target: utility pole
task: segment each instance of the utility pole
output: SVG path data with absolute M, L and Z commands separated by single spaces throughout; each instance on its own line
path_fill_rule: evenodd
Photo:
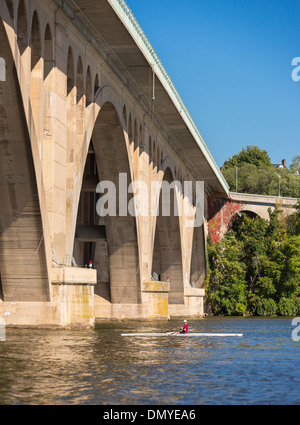
M 238 192 L 238 168 L 236 165 L 236 192 Z

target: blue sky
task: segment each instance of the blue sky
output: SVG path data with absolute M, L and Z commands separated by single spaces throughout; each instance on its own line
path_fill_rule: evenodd
M 289 166 L 293 157 L 300 154 L 300 82 L 293 81 L 291 75 L 293 68 L 291 62 L 294 57 L 300 57 L 300 0 L 126 0 L 129 6 L 159 57 L 219 166 L 227 159 L 248 145 L 255 145 L 267 150 L 273 163 L 286 159 Z

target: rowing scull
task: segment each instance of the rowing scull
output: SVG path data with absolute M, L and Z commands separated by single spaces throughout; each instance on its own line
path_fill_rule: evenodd
M 185 334 L 181 333 L 174 332 L 156 333 L 151 333 L 147 332 L 149 333 L 137 333 L 121 334 L 121 336 L 136 337 L 158 337 L 177 336 L 181 336 L 186 337 L 190 336 L 197 337 L 235 337 L 237 336 L 240 337 L 244 335 L 241 333 L 200 333 L 190 332 Z

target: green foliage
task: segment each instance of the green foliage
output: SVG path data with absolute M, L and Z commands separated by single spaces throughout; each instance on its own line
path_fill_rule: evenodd
M 274 296 L 276 293 L 276 288 L 274 284 L 274 280 L 270 277 L 264 276 L 262 276 L 258 278 L 257 283 L 257 287 L 256 291 L 259 295 L 260 297 L 264 298 L 268 298 Z
M 295 311 L 295 315 L 299 316 L 300 314 L 300 298 L 296 297 L 295 299 L 294 297 Z
M 251 219 L 244 214 L 235 218 L 232 228 L 219 243 L 209 242 L 208 247 L 208 255 L 209 271 L 207 279 L 207 296 L 214 314 L 231 315 L 247 314 L 266 315 L 287 315 L 300 314 L 300 199 L 296 206 L 296 212 L 291 216 L 284 218 L 278 208 L 273 211 L 269 210 L 269 222 L 260 218 Z M 247 146 L 240 153 L 225 161 L 223 173 L 232 191 L 236 189 L 236 171 L 238 175 L 238 192 L 278 196 L 280 186 L 280 196 L 300 198 L 300 161 L 300 155 L 295 156 L 289 169 L 285 168 L 273 168 L 268 153 L 256 146 Z
M 300 155 L 297 155 L 292 159 L 292 163 L 290 167 L 290 170 L 295 173 L 296 172 L 300 173 Z
M 292 316 L 297 314 L 297 306 L 295 303 L 294 299 L 284 297 L 280 299 L 278 305 L 278 314 L 282 316 Z
M 256 308 L 256 314 L 260 316 L 275 316 L 277 312 L 277 305 L 275 301 L 271 298 L 260 298 L 258 301 Z
M 208 298 L 214 314 L 221 315 L 239 315 L 245 313 L 247 305 L 246 294 L 245 271 L 245 267 L 241 261 L 241 245 L 229 231 L 227 237 L 223 239 L 220 243 L 214 245 L 211 243 L 208 244 L 208 253 L 210 269 L 210 278 L 208 284 L 209 288 L 208 291 L 209 296 Z
M 300 199 L 298 199 L 298 201 L 296 205 L 296 211 L 294 215 L 293 214 L 293 219 L 291 220 L 293 224 L 292 223 L 291 233 L 296 234 L 300 234 Z
M 253 164 L 254 166 L 258 166 L 271 167 L 271 163 L 270 158 L 267 151 L 263 150 L 256 146 L 252 146 L 248 145 L 245 150 L 244 147 L 241 152 L 226 160 L 224 164 L 224 168 L 229 168 L 239 166 L 244 163 Z
M 300 233 L 296 226 L 292 227 L 292 232 L 288 232 L 286 224 L 281 218 L 279 208 L 273 211 L 269 210 L 269 221 L 257 217 L 252 219 L 245 214 L 236 217 L 231 229 L 219 243 L 214 244 L 210 241 L 208 245 L 208 253 L 209 271 L 206 288 L 208 300 L 215 315 L 242 315 L 246 314 L 257 315 L 287 315 L 300 314 Z M 300 211 L 300 202 L 293 221 L 297 224 L 297 218 Z

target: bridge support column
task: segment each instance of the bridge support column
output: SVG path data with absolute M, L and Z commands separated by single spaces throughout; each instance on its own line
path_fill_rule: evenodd
M 0 318 L 4 319 L 5 323 L 7 327 L 22 327 L 27 328 L 32 327 L 36 328 L 40 327 L 44 328 L 53 327 L 62 327 L 62 312 L 61 303 L 47 302 L 5 302 L 0 300 Z
M 169 305 L 169 310 L 170 318 L 181 317 L 204 317 L 204 304 L 205 288 L 199 288 L 185 287 L 185 294 L 184 292 L 185 300 L 185 304 L 173 304 Z
M 142 289 L 142 302 L 148 306 L 148 317 L 158 319 L 169 319 L 169 305 L 168 300 L 170 289 L 170 282 L 154 281 L 149 281 L 147 282 L 143 282 Z
M 97 282 L 96 270 L 85 268 L 66 267 L 62 268 L 52 268 L 52 300 L 55 302 L 61 303 L 63 311 L 62 318 L 63 325 L 69 327 L 93 327 L 95 319 L 94 298 L 94 287 Z
M 119 304 L 111 303 L 102 298 L 97 297 L 95 305 L 95 312 L 96 320 L 114 319 L 117 320 L 127 319 L 142 320 L 152 319 L 161 320 L 169 320 L 169 299 L 170 286 L 169 282 L 155 281 L 147 281 L 142 283 L 142 304 Z

